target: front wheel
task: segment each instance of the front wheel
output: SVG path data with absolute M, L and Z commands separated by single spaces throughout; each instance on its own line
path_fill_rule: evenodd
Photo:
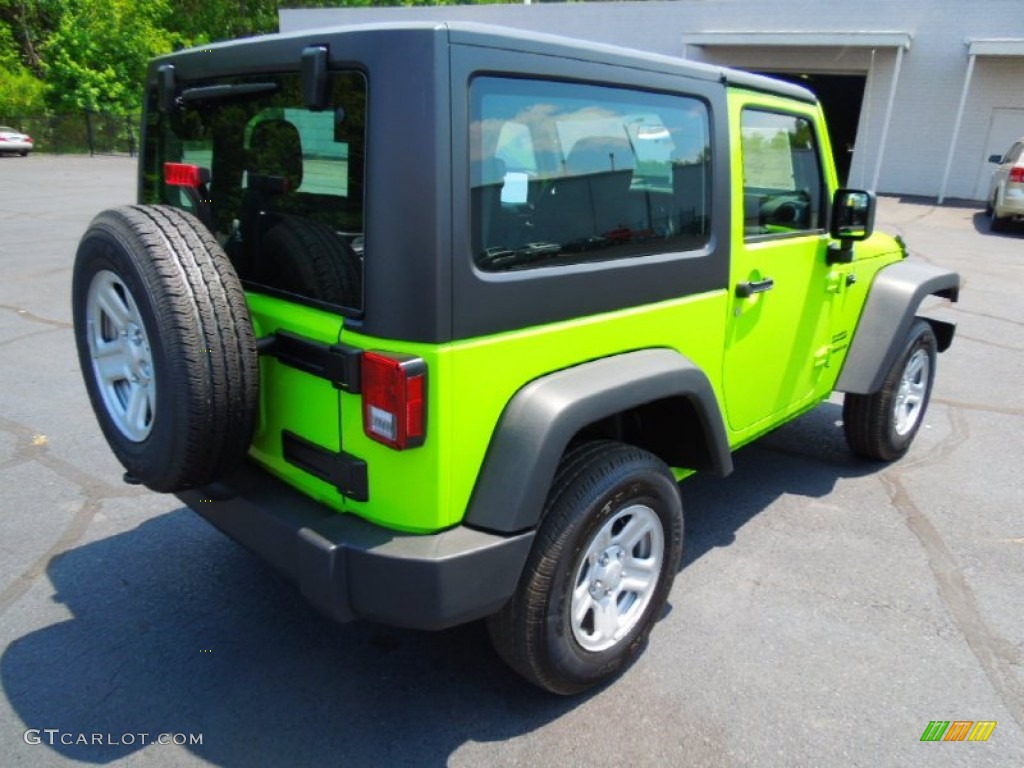
M 583 443 L 567 453 L 561 462 L 545 508 L 545 515 L 515 596 L 488 623 L 493 645 L 506 662 L 529 681 L 551 692 L 569 695 L 608 681 L 623 671 L 639 655 L 656 620 L 661 615 L 681 559 L 683 531 L 682 506 L 676 481 L 664 463 L 646 451 L 608 440 Z
M 888 372 L 879 391 L 871 395 L 847 394 L 844 401 L 843 417 L 844 429 L 848 444 L 854 452 L 866 458 L 883 461 L 893 461 L 905 455 L 922 423 L 930 399 L 936 367 L 937 343 L 933 330 L 926 320 L 917 319 L 912 326 L 902 351 Z

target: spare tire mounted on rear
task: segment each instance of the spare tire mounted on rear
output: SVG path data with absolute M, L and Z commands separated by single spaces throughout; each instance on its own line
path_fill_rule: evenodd
M 258 362 L 251 320 L 238 276 L 220 246 L 202 223 L 188 213 L 165 206 L 130 206 L 104 211 L 95 218 L 80 242 L 75 261 L 72 291 L 73 315 L 79 359 L 90 400 L 106 439 L 130 478 L 160 492 L 172 492 L 213 482 L 231 469 L 245 456 L 254 431 L 258 402 Z

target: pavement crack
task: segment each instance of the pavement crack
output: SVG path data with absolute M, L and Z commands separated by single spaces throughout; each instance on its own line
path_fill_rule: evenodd
M 34 582 L 44 574 L 51 560 L 74 545 L 84 534 L 102 502 L 97 498 L 87 498 L 54 544 L 0 593 L 0 617 L 30 589 Z
M 133 487 L 117 487 L 91 475 L 70 463 L 50 453 L 48 441 L 38 439 L 39 433 L 27 426 L 0 416 L 0 430 L 13 435 L 16 441 L 14 455 L 0 464 L 0 469 L 28 462 L 35 462 L 47 468 L 77 488 L 84 498 L 81 506 L 52 546 L 0 592 L 0 615 L 2 615 L 25 594 L 36 580 L 44 574 L 51 560 L 72 547 L 82 538 L 103 501 L 108 499 L 140 496 L 148 491 Z
M 1011 416 L 1024 416 L 1024 408 L 1016 408 L 1002 407 L 981 403 L 977 403 L 962 401 L 946 398 L 932 397 L 931 402 L 945 405 L 951 408 L 966 410 L 994 413 Z
M 41 335 L 53 333 L 65 329 L 59 328 L 45 328 L 47 329 L 36 330 L 29 332 L 7 339 L 0 341 L 0 347 L 9 346 L 29 338 Z
M 946 458 L 968 437 L 968 428 L 962 416 L 956 410 L 949 410 L 953 435 L 921 457 L 881 473 L 880 477 L 894 507 L 903 515 L 906 525 L 919 541 L 923 549 L 941 600 L 993 688 L 1020 727 L 1024 727 L 1024 686 L 1015 675 L 1014 668 L 1018 655 L 1014 646 L 987 626 L 983 618 L 975 596 L 954 556 L 942 536 L 924 512 L 918 507 L 902 477 L 916 467 L 931 464 Z
M 111 673 L 108 683 L 109 688 L 106 693 L 94 705 L 98 708 L 106 704 L 113 694 L 119 691 L 118 679 L 128 662 L 124 658 Z
M 50 326 L 56 328 L 69 329 L 74 325 L 70 322 L 45 318 L 30 311 L 13 305 L 0 304 L 0 310 L 10 311 L 22 319 L 31 322 Z
M 1006 350 L 1014 352 L 1024 352 L 1024 348 L 1000 343 L 986 339 L 978 338 L 959 332 L 956 337 L 958 339 L 968 340 L 976 343 L 992 347 Z
M 125 486 L 116 486 L 92 475 L 69 462 L 51 453 L 48 441 L 36 441 L 39 431 L 0 415 L 0 430 L 14 435 L 16 442 L 15 449 L 12 457 L 4 462 L 3 467 L 31 460 L 46 467 L 71 484 L 78 487 L 84 496 L 93 496 L 103 499 L 139 496 L 146 492 L 143 488 Z
M 1003 317 L 989 313 L 966 309 L 958 304 L 951 304 L 947 307 L 952 312 L 990 319 L 1007 323 L 1024 328 L 1024 322 Z

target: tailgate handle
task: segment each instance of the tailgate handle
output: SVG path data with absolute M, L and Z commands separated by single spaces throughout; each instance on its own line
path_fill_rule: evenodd
M 342 343 L 330 344 L 313 340 L 282 330 L 256 340 L 258 354 L 276 357 L 281 363 L 331 382 L 334 387 L 352 394 L 361 394 L 361 364 L 362 350 Z
M 775 283 L 772 278 L 765 278 L 758 281 L 745 282 L 737 284 L 735 292 L 737 297 L 742 298 L 747 298 L 757 293 L 761 293 L 770 290 L 774 287 Z

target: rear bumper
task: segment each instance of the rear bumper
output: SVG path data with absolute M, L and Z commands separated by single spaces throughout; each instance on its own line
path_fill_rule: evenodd
M 1024 216 L 1024 185 L 1013 183 L 1015 184 L 1007 184 L 1002 194 L 996 203 L 996 215 L 1000 217 L 1020 216 Z
M 425 629 L 442 629 L 486 616 L 498 610 L 513 594 L 532 542 L 533 531 L 506 537 L 462 527 L 430 535 L 406 534 L 376 526 L 352 515 L 341 515 L 306 497 L 260 469 L 248 465 L 223 483 L 177 494 L 178 498 L 223 532 L 268 562 L 296 585 L 308 601 L 331 618 L 343 622 L 363 618 L 398 626 Z

